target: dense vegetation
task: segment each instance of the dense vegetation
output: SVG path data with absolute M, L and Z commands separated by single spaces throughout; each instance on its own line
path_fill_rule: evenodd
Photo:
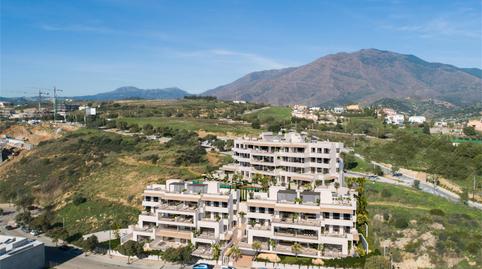
M 457 204 L 436 196 L 427 194 L 414 189 L 378 183 L 367 184 L 368 208 L 370 215 L 370 230 L 368 239 L 373 249 L 383 250 L 383 246 L 387 247 L 386 251 L 391 253 L 394 262 L 405 262 L 419 258 L 427 254 L 431 263 L 437 268 L 445 268 L 457 265 L 457 268 L 479 268 L 482 263 L 482 212 L 476 209 L 471 208 L 461 203 Z M 472 267 L 469 263 L 477 262 Z
M 440 136 L 434 136 L 402 130 L 394 133 L 393 140 L 389 141 L 366 143 L 360 143 L 357 149 L 370 159 L 382 162 L 389 163 L 402 167 L 425 171 L 431 174 L 437 174 L 454 181 L 463 186 L 470 186 L 474 176 L 478 177 L 482 176 L 482 145 L 473 143 L 462 143 L 455 147 L 451 142 L 448 137 Z

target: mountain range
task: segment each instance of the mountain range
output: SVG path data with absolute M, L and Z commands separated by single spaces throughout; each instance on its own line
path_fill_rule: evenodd
M 112 91 L 101 93 L 93 95 L 79 96 L 71 97 L 75 99 L 86 100 L 111 100 L 134 99 L 179 99 L 185 96 L 192 95 L 187 92 L 183 90 L 176 87 L 160 89 L 141 89 L 131 86 L 127 86 L 118 88 Z
M 231 83 L 206 91 L 202 95 L 209 95 L 228 100 L 242 100 L 267 103 L 277 105 L 303 104 L 308 105 L 333 105 L 351 103 L 357 103 L 368 104 L 384 98 L 401 99 L 414 99 L 418 100 L 433 99 L 448 102 L 455 105 L 469 105 L 482 101 L 482 70 L 475 68 L 458 68 L 451 65 L 427 62 L 415 56 L 374 49 L 364 49 L 351 53 L 340 53 L 328 55 L 302 66 L 275 70 L 270 70 L 250 73 Z

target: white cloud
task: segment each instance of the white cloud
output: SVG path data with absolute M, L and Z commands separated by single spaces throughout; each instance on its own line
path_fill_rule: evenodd
M 186 57 L 209 58 L 222 61 L 226 61 L 240 63 L 256 68 L 263 69 L 277 69 L 287 67 L 287 65 L 280 62 L 274 59 L 253 53 L 242 52 L 230 50 L 222 49 L 210 49 L 206 50 L 186 51 L 177 51 L 173 53 L 179 57 Z
M 439 19 L 434 19 L 423 24 L 414 25 L 389 26 L 385 28 L 392 29 L 397 31 L 406 32 L 414 32 L 419 34 L 423 37 L 430 37 L 443 36 L 450 37 L 455 36 L 473 38 L 481 38 L 481 33 L 480 29 L 471 29 L 462 25 L 450 21 L 445 19 L 437 18 Z
M 81 32 L 102 33 L 114 33 L 119 32 L 115 30 L 107 27 L 101 26 L 95 26 L 78 24 L 68 25 L 58 25 L 46 24 L 42 24 L 39 26 L 41 30 L 50 31 L 56 32 L 54 31 L 67 32 Z

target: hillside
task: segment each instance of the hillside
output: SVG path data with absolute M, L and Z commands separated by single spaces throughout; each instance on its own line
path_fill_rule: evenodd
M 203 95 L 210 95 L 229 100 L 239 99 L 280 105 L 299 104 L 314 105 L 343 104 L 353 102 L 359 102 L 367 104 L 383 98 L 390 98 L 399 99 L 406 98 L 425 99 L 429 98 L 441 100 L 457 105 L 472 104 L 482 99 L 481 91 L 482 81 L 479 68 L 466 69 L 444 64 L 427 62 L 413 55 L 407 55 L 373 49 L 365 49 L 351 53 L 338 53 L 320 58 L 311 63 L 299 67 L 257 72 L 251 73 L 229 84 L 206 91 Z
M 189 179 L 196 178 L 207 172 L 210 166 L 217 165 L 221 158 L 215 153 L 199 153 L 200 159 L 195 161 L 177 160 L 181 156 L 193 156 L 199 152 L 194 142 L 198 138 L 194 133 L 182 132 L 174 132 L 173 142 L 165 144 L 133 136 L 123 136 L 94 129 L 83 128 L 69 133 L 59 138 L 42 142 L 37 147 L 9 163 L 14 165 L 3 165 L 0 171 L 0 201 L 17 200 L 19 195 L 33 194 L 37 203 L 44 206 L 50 203 L 56 208 L 56 215 L 65 218 L 65 224 L 72 233 L 78 232 L 82 233 L 105 228 L 109 219 L 114 219 L 124 226 L 136 220 L 143 188 L 149 183 L 161 182 L 169 178 L 178 178 Z M 86 203 L 79 205 L 72 204 L 72 197 L 77 194 L 86 197 Z
M 121 87 L 115 90 L 108 92 L 101 93 L 93 95 L 77 96 L 72 98 L 83 100 L 112 100 L 135 99 L 179 99 L 191 94 L 185 91 L 175 87 L 171 88 L 159 89 L 141 89 L 130 86 L 125 87 Z

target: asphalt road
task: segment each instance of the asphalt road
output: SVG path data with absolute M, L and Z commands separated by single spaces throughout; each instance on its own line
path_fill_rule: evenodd
M 442 188 L 436 185 L 420 181 L 420 185 L 419 186 L 422 191 L 445 198 L 453 202 L 460 202 L 460 197 L 456 194 L 452 192 Z M 398 177 L 389 176 L 391 177 L 378 176 L 377 179 L 372 179 L 373 181 L 377 181 L 390 184 L 412 187 L 415 179 L 403 174 Z M 384 173 L 390 175 L 392 170 L 378 163 L 372 161 L 371 163 L 380 167 Z M 345 174 L 348 176 L 362 176 L 366 177 L 368 174 L 349 171 Z M 470 206 L 477 209 L 482 210 L 482 204 L 471 201 L 469 201 L 468 204 Z M 364 159 L 364 157 L 358 154 L 354 155 L 358 157 Z
M 0 234 L 25 237 L 39 240 L 45 244 L 46 264 L 47 266 L 62 269 L 121 269 L 126 268 L 151 269 L 155 268 L 174 269 L 181 269 L 180 265 L 165 263 L 161 261 L 143 260 L 135 260 L 132 264 L 127 264 L 126 258 L 122 257 L 109 257 L 109 255 L 96 255 L 90 254 L 86 256 L 81 250 L 73 246 L 68 250 L 63 250 L 57 247 L 51 240 L 51 239 L 43 235 L 37 236 L 33 236 L 20 230 L 21 229 L 7 230 L 5 227 L 9 221 L 14 220 L 16 214 L 15 212 L 15 208 L 5 204 L 0 204 L 0 208 L 3 208 L 6 214 L 0 217 Z

